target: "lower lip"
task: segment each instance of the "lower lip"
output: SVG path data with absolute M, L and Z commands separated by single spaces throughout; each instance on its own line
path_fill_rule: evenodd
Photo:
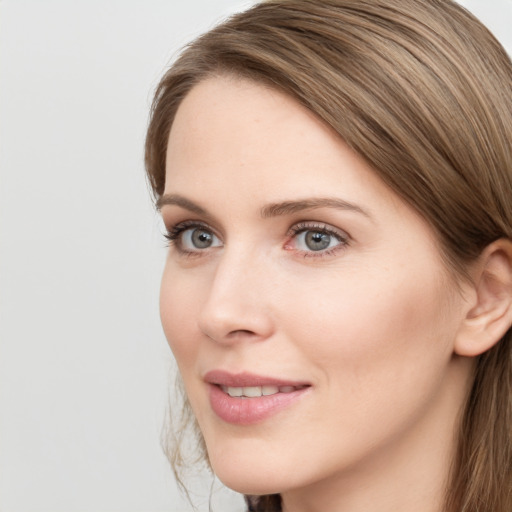
M 210 384 L 209 386 L 210 390 L 209 396 L 212 409 L 219 418 L 228 423 L 238 425 L 249 425 L 258 423 L 278 413 L 295 402 L 310 389 L 309 387 L 303 388 L 287 393 L 278 393 L 271 395 L 250 398 L 232 397 L 223 391 L 219 386 Z

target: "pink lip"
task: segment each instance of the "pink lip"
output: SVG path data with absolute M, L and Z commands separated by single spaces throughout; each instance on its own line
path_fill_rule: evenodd
M 307 382 L 290 381 L 251 374 L 246 372 L 234 374 L 221 370 L 215 370 L 208 373 L 203 377 L 209 388 L 209 398 L 212 409 L 219 418 L 228 423 L 236 425 L 249 425 L 261 422 L 286 408 L 295 402 L 311 388 Z M 250 398 L 232 397 L 223 391 L 221 386 L 234 387 L 269 386 L 275 386 L 280 387 L 291 386 L 300 388 L 289 392 L 281 392 L 271 395 Z
M 271 377 L 262 376 L 245 372 L 233 374 L 223 370 L 214 370 L 205 374 L 204 379 L 207 383 L 232 387 L 238 387 L 261 386 L 267 385 L 272 386 L 292 386 L 296 387 L 309 385 L 309 383 L 304 381 L 296 381 L 284 380 Z

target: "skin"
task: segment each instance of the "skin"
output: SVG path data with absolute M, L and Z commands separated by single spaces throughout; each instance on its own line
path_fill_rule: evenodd
M 285 511 L 386 512 L 439 512 L 454 445 L 454 431 L 471 375 L 472 359 L 454 355 L 454 343 L 469 306 L 464 294 L 443 263 L 434 234 L 422 218 L 385 185 L 360 156 L 351 151 L 338 136 L 294 100 L 264 86 L 224 76 L 205 80 L 193 89 L 180 106 L 169 137 L 165 194 L 160 211 L 168 231 L 185 221 L 199 222 L 211 236 L 212 246 L 198 249 L 190 242 L 191 226 L 171 242 L 161 286 L 161 316 L 165 334 L 176 358 L 215 473 L 229 487 L 247 494 L 282 493 Z M 252 373 L 311 383 L 311 387 L 298 402 L 256 425 L 230 425 L 217 417 L 210 406 L 204 374 L 212 369 Z M 351 209 L 326 206 L 263 216 L 261 211 L 271 203 L 333 197 L 351 204 Z M 329 249 L 314 251 L 305 242 L 306 231 L 299 234 L 289 231 L 296 225 L 314 232 L 330 230 Z M 170 195 L 178 195 L 195 204 L 171 204 Z

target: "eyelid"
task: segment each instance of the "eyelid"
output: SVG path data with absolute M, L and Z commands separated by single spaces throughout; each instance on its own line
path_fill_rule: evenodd
M 289 237 L 284 246 L 285 249 L 295 251 L 305 257 L 314 257 L 318 258 L 332 255 L 341 250 L 344 250 L 350 244 L 351 238 L 349 234 L 345 231 L 326 223 L 314 221 L 303 221 L 292 226 L 288 231 L 287 236 Z M 315 231 L 327 234 L 337 239 L 339 243 L 333 247 L 318 251 L 308 250 L 301 250 L 290 246 L 290 242 L 297 239 L 298 235 L 308 231 Z
M 204 228 L 212 231 L 213 232 L 212 228 L 205 223 L 201 221 L 197 220 L 186 220 L 175 223 L 168 227 L 166 225 L 166 231 L 164 235 L 167 238 L 173 240 L 177 238 L 184 230 L 196 227 Z
M 351 239 L 350 235 L 344 230 L 335 227 L 327 223 L 315 221 L 301 221 L 290 228 L 287 234 L 289 236 L 297 235 L 302 232 L 311 230 L 314 231 L 325 232 L 334 236 L 338 238 L 343 241 L 347 241 Z
M 170 246 L 174 246 L 181 253 L 186 255 L 195 256 L 200 255 L 208 251 L 209 248 L 192 250 L 186 249 L 182 246 L 181 235 L 187 230 L 195 228 L 200 228 L 210 232 L 220 241 L 222 242 L 222 238 L 217 234 L 216 230 L 203 221 L 195 220 L 186 220 L 177 223 L 167 228 L 164 236 L 168 241 Z M 214 245 L 211 249 L 218 247 Z

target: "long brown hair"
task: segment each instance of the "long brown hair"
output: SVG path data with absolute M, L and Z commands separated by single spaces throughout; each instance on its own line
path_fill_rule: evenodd
M 488 244 L 501 237 L 512 239 L 512 63 L 501 46 L 480 22 L 452 0 L 269 0 L 231 18 L 190 44 L 162 79 L 156 91 L 146 141 L 146 171 L 156 199 L 163 193 L 165 182 L 165 162 L 168 137 L 177 108 L 194 85 L 210 76 L 227 74 L 248 78 L 281 90 L 305 106 L 336 131 L 347 144 L 360 154 L 386 183 L 429 222 L 437 234 L 445 260 L 453 271 L 462 277 L 467 264 L 477 258 Z M 510 512 L 512 508 L 512 333 L 510 329 L 501 341 L 478 359 L 472 389 L 461 418 L 458 445 L 447 490 L 445 510 L 452 512 Z M 280 510 L 280 496 L 247 498 L 252 511 Z

